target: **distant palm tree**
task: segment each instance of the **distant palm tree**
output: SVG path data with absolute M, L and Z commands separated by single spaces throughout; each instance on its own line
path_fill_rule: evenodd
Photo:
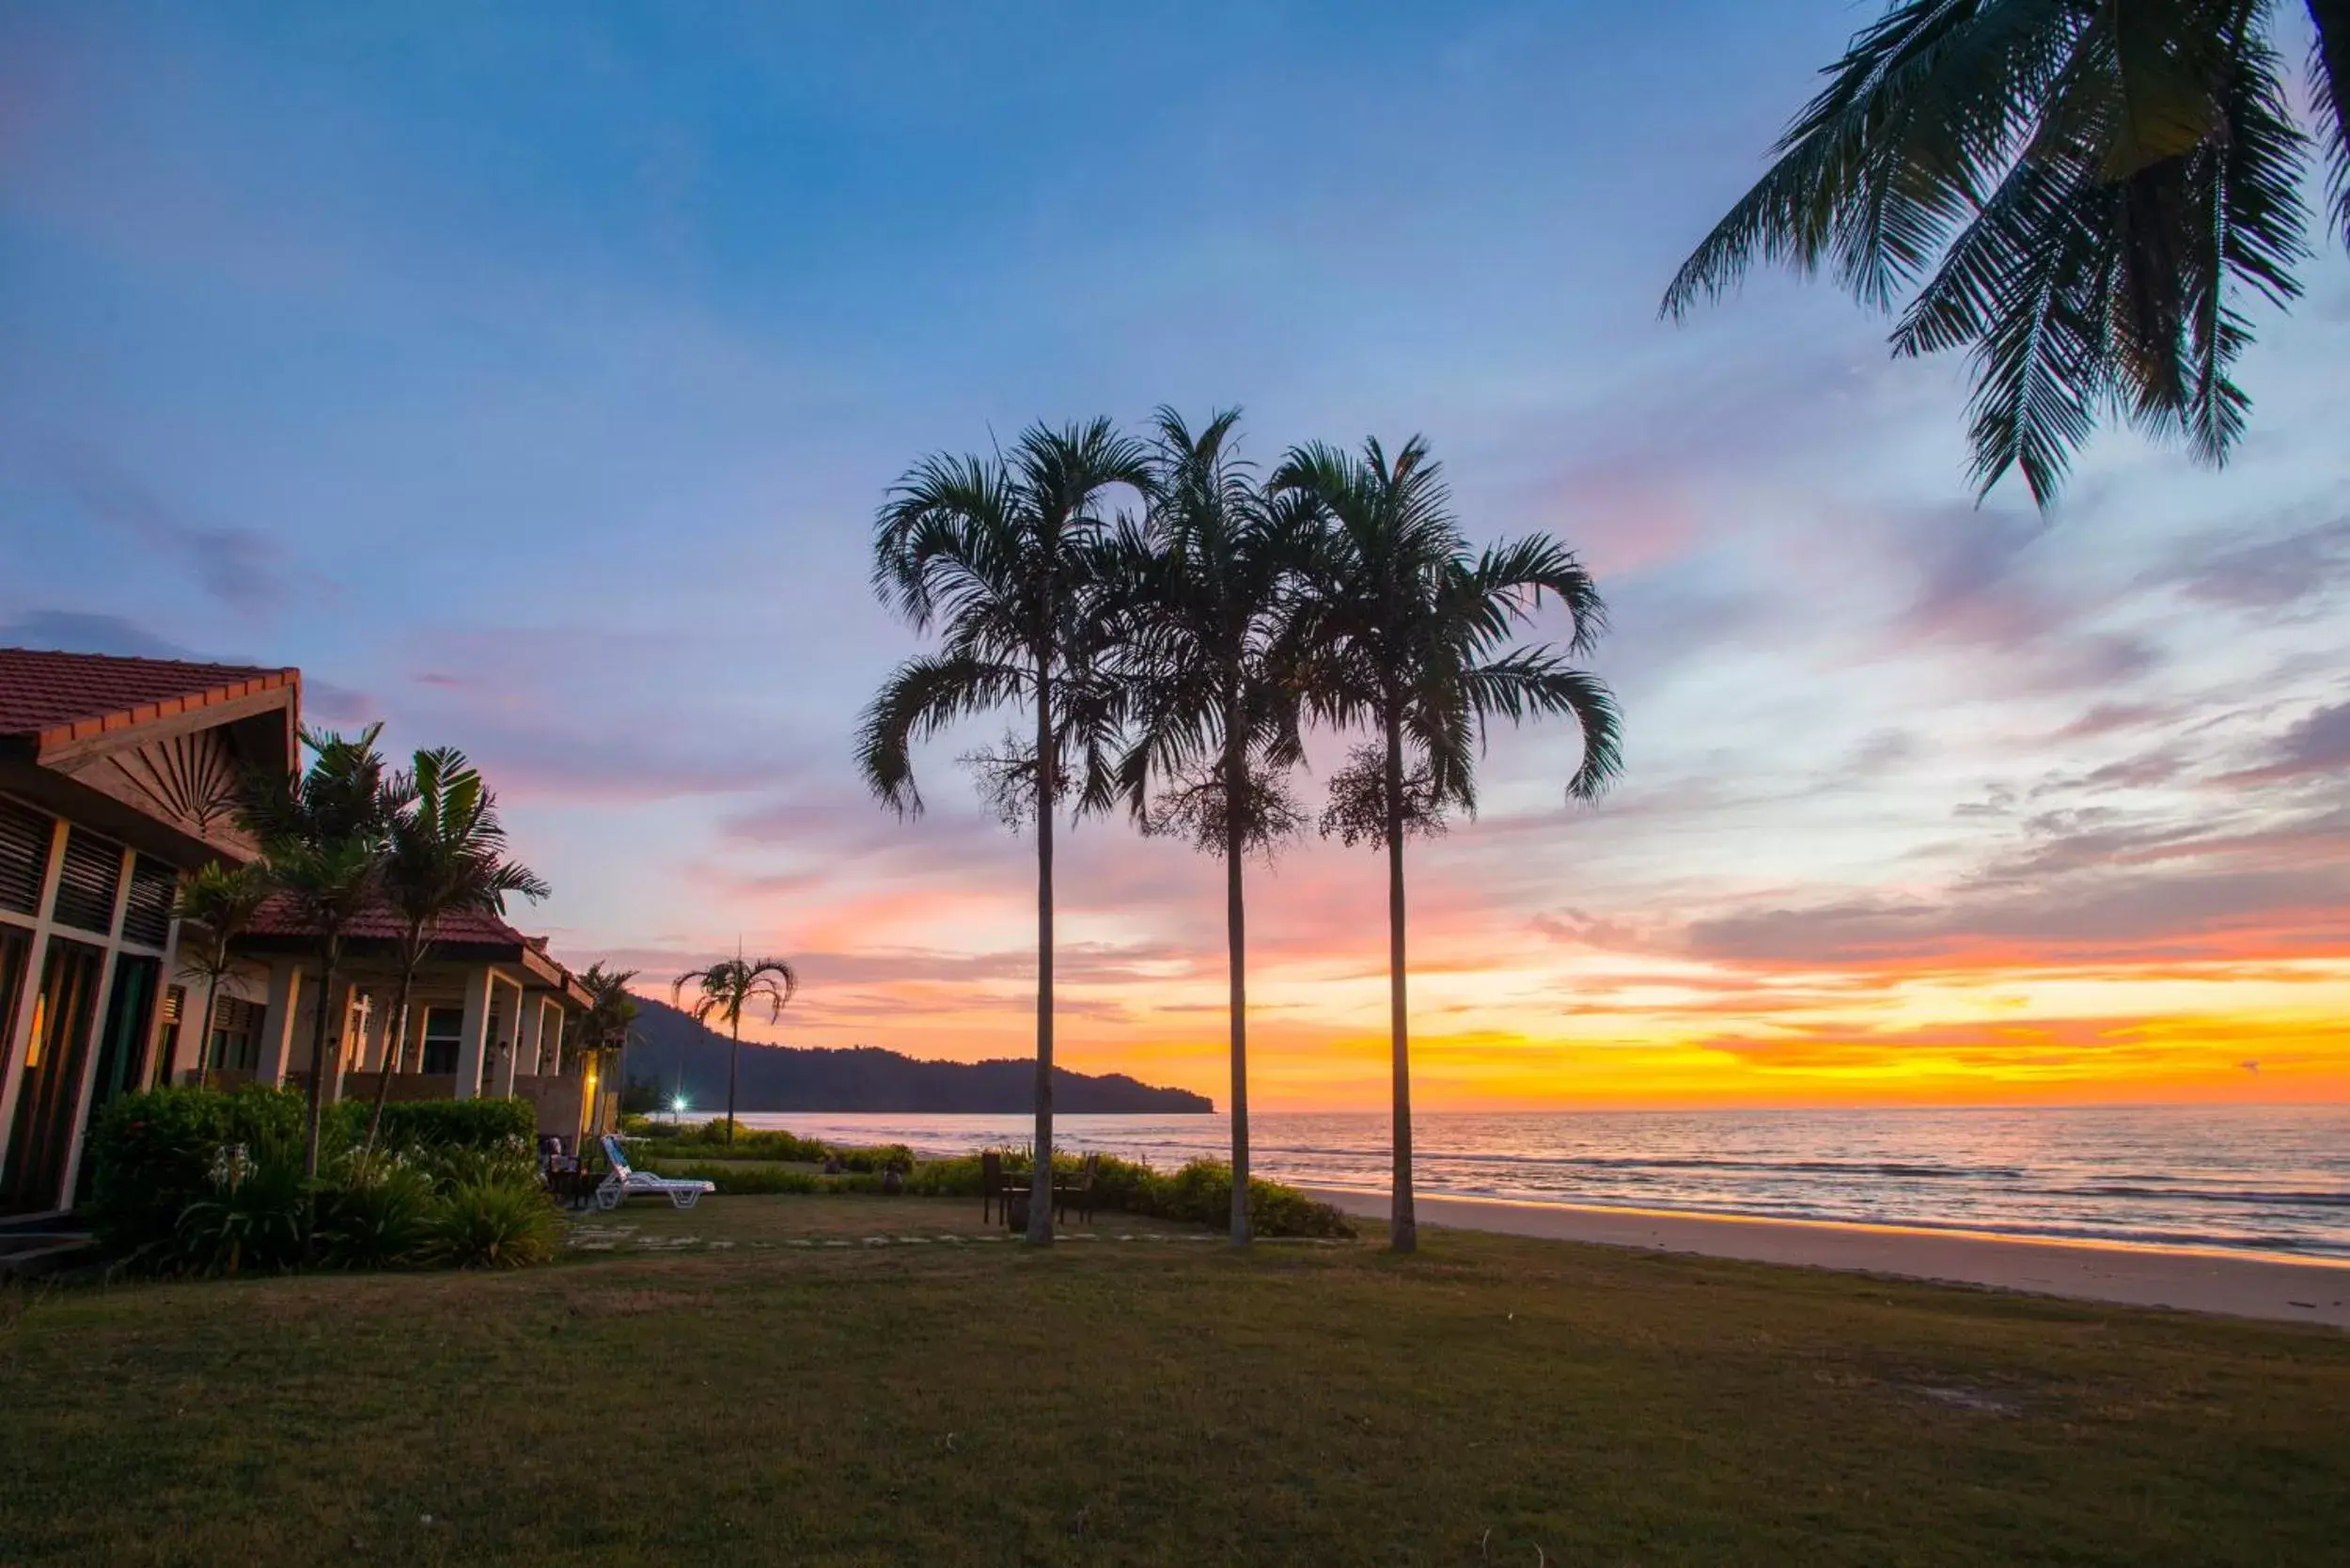
M 337 1023 L 333 998 L 349 923 L 381 896 L 392 828 L 409 802 L 406 781 L 388 776 L 376 745 L 382 726 L 377 723 L 354 737 L 305 731 L 302 744 L 313 755 L 306 771 L 258 779 L 243 812 L 244 823 L 263 847 L 262 877 L 274 890 L 290 896 L 314 943 L 320 978 L 310 1062 L 304 1166 L 306 1177 L 317 1176 L 325 1079 L 339 1069 L 338 1056 L 329 1058 L 329 1032 Z
M 858 735 L 860 771 L 875 795 L 904 815 L 922 808 L 912 773 L 911 746 L 966 717 L 1024 702 L 1034 713 L 1033 743 L 1011 741 L 995 757 L 979 759 L 1007 820 L 1034 823 L 1038 859 L 1038 986 L 1033 1196 L 1026 1236 L 1036 1244 L 1051 1242 L 1055 808 L 1070 796 L 1066 762 L 1074 749 L 1088 764 L 1080 805 L 1104 802 L 1117 697 L 1097 667 L 1104 637 L 1102 611 L 1111 520 L 1102 510 L 1106 494 L 1120 485 L 1145 492 L 1152 481 L 1146 448 L 1101 419 L 1056 431 L 1037 425 L 1021 436 L 1009 459 L 934 455 L 901 478 L 876 518 L 874 585 L 879 595 L 919 632 L 939 625 L 944 647 L 901 665 L 867 710 Z
M 713 1017 L 723 1017 L 728 1024 L 732 1041 L 727 1103 L 727 1141 L 730 1145 L 734 1138 L 740 1053 L 740 1025 L 744 1007 L 762 1000 L 769 1005 L 771 1021 L 777 1019 L 797 990 L 797 975 L 784 959 L 745 960 L 738 951 L 737 957 L 680 975 L 673 985 L 673 1005 L 682 1005 L 696 1020 L 706 1024 Z M 691 1005 L 682 1003 L 687 985 L 699 987 Z
M 1833 274 L 1861 303 L 1884 310 L 1912 293 L 1891 339 L 1897 356 L 1971 346 L 1976 368 L 1971 430 L 1975 476 L 1984 493 L 2014 466 L 2044 508 L 2101 417 L 2116 415 L 2147 432 L 2182 437 L 2198 459 L 2222 463 L 2244 429 L 2249 402 L 2229 376 L 2252 330 L 2237 306 L 2246 290 L 2282 305 L 2299 296 L 2311 140 L 2292 119 L 2284 64 L 2269 41 L 2281 8 L 2268 0 L 1895 0 L 1826 72 L 1831 80 L 1776 144 L 1778 160 L 1682 265 L 1662 307 L 1675 318 L 1734 286 L 1757 259 Z M 2317 35 L 2311 67 L 2316 120 L 2333 168 L 2334 220 L 2350 243 L 2350 0 L 2306 0 Z
M 1230 1223 L 1234 1245 L 1248 1243 L 1249 1146 L 1244 859 L 1296 831 L 1304 821 L 1281 776 L 1301 759 L 1296 692 L 1281 655 L 1283 620 L 1300 557 L 1301 532 L 1263 494 L 1234 452 L 1238 411 L 1219 412 L 1196 434 L 1170 407 L 1159 409 L 1149 528 L 1123 535 L 1118 597 L 1121 604 L 1117 666 L 1133 739 L 1119 766 L 1117 787 L 1147 831 L 1180 834 L 1225 861 L 1228 938 L 1232 1194 Z
M 508 858 L 494 795 L 460 750 L 445 747 L 416 751 L 403 784 L 410 802 L 392 823 L 381 894 L 400 922 L 394 948 L 397 980 L 384 1053 L 364 1146 L 371 1154 L 379 1133 L 392 1075 L 402 1069 L 414 980 L 432 947 L 434 929 L 445 917 L 463 913 L 503 914 L 509 895 L 538 901 L 549 896 L 549 886 L 526 867 Z
M 206 989 L 197 1049 L 196 1083 L 202 1084 L 216 1020 L 217 993 L 221 982 L 237 965 L 235 947 L 272 891 L 258 868 L 250 865 L 233 868 L 212 860 L 195 872 L 180 889 L 174 917 L 182 923 L 179 952 L 183 971 L 205 978 Z M 168 1060 L 163 1064 L 163 1080 L 168 1082 Z
M 1548 646 L 1503 648 L 1549 593 L 1571 617 L 1570 654 L 1587 653 L 1606 626 L 1603 602 L 1588 572 L 1566 546 L 1540 535 L 1469 554 L 1438 469 L 1417 436 L 1389 460 L 1376 440 L 1366 442 L 1360 458 L 1319 444 L 1294 449 L 1272 479 L 1274 489 L 1311 506 L 1321 524 L 1307 568 L 1294 634 L 1301 655 L 1300 696 L 1309 714 L 1337 727 L 1367 726 L 1376 738 L 1333 777 L 1324 832 L 1385 848 L 1387 857 L 1394 1148 L 1391 1241 L 1398 1252 L 1416 1247 L 1406 996 L 1404 838 L 1439 829 L 1449 809 L 1475 810 L 1475 763 L 1489 720 L 1557 714 L 1574 718 L 1581 731 L 1584 754 L 1566 789 L 1571 799 L 1590 799 L 1615 776 L 1620 768 L 1617 711 L 1606 686 Z

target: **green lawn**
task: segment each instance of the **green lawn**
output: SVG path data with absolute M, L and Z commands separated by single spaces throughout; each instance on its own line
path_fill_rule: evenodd
M 1436 1231 L 1413 1261 L 1360 1246 L 1276 1244 L 1246 1259 L 1167 1227 L 1104 1215 L 1092 1239 L 1042 1254 L 985 1236 L 973 1204 L 872 1199 L 734 1198 L 684 1214 L 643 1205 L 582 1232 L 602 1249 L 525 1275 L 325 1278 L 59 1291 L 0 1304 L 0 1561 L 97 1563 L 2341 1563 L 2350 1550 L 2350 1336 Z

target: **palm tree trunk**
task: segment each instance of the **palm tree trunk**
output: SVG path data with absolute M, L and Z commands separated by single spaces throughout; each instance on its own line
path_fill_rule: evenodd
M 379 1079 L 364 1144 L 364 1152 L 370 1157 L 378 1138 L 387 1099 L 390 1077 L 400 1065 L 404 1050 L 415 968 L 412 963 L 403 958 L 393 1011 L 387 1024 L 388 1033 L 383 1058 L 379 1065 Z
M 1390 942 L 1390 1020 L 1393 1081 L 1392 1137 L 1391 1249 L 1401 1254 L 1417 1250 L 1417 1229 L 1413 1187 L 1413 1162 L 1407 1017 L 1402 742 L 1400 717 L 1391 713 L 1386 719 L 1386 795 Z
M 322 947 L 320 956 L 321 986 L 315 1011 L 310 1071 L 308 1076 L 304 1170 L 306 1177 L 316 1177 L 320 1163 L 326 1044 L 333 995 L 338 965 L 338 955 L 333 945 Z M 308 1202 L 306 1199 L 305 1232 L 308 1230 Z
M 1246 843 L 1246 825 L 1240 807 L 1246 782 L 1246 755 L 1232 741 L 1234 719 L 1228 713 L 1226 724 L 1225 795 L 1230 1082 L 1231 1174 L 1230 1241 L 1235 1247 L 1246 1247 L 1251 1242 L 1249 1208 L 1250 1178 L 1246 1049 L 1246 939 L 1243 858 Z
M 220 970 L 210 970 L 208 974 L 208 985 L 196 1067 L 195 1087 L 202 1088 L 206 1080 L 208 1058 L 216 1020 L 217 991 L 222 975 Z
M 730 1015 L 732 1044 L 730 1056 L 727 1114 L 727 1145 L 731 1148 L 735 1135 L 735 1111 L 739 1068 L 740 1043 L 740 1011 L 738 1007 Z
M 1053 1147 L 1054 957 L 1053 838 L 1058 758 L 1053 754 L 1048 657 L 1040 656 L 1037 668 L 1037 756 L 1038 934 L 1039 948 L 1034 1154 L 1026 1240 L 1033 1244 L 1050 1245 L 1053 1239 Z

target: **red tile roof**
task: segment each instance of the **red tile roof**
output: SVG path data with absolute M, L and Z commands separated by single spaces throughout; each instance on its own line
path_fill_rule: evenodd
M 264 691 L 299 686 L 298 670 L 0 648 L 0 736 L 67 740 L 142 723 Z
M 443 917 L 431 930 L 430 938 L 436 942 L 519 947 L 528 945 L 543 949 L 543 939 L 535 944 L 493 912 L 462 912 Z M 249 936 L 268 938 L 306 937 L 313 932 L 291 895 L 279 893 L 266 900 L 246 930 Z M 347 940 L 389 941 L 405 936 L 405 922 L 386 904 L 367 908 L 344 928 Z

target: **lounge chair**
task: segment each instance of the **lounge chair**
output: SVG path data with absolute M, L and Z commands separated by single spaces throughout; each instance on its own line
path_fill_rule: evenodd
M 619 1136 L 605 1133 L 600 1140 L 611 1169 L 597 1187 L 593 1199 L 599 1211 L 616 1211 L 628 1197 L 666 1197 L 677 1209 L 692 1209 L 703 1195 L 716 1191 L 714 1183 L 704 1179 L 670 1178 L 634 1170 L 628 1161 Z

